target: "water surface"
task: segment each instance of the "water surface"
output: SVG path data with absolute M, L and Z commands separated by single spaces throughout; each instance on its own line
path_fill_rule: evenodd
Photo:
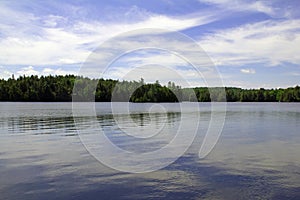
M 133 174 L 117 171 L 101 164 L 87 152 L 78 135 L 72 114 L 72 103 L 10 103 L 2 102 L 0 108 L 0 199 L 175 199 L 300 199 L 300 108 L 298 103 L 228 103 L 226 120 L 222 134 L 213 151 L 204 159 L 198 159 L 198 152 L 210 119 L 210 103 L 200 103 L 201 118 L 197 135 L 192 145 L 185 154 L 172 164 L 158 171 L 144 174 Z M 130 104 L 131 115 L 122 114 L 112 115 L 109 103 L 96 103 L 97 121 L 105 131 L 106 135 L 121 148 L 131 151 L 145 152 L 154 150 L 167 144 L 169 139 L 173 137 L 183 116 L 180 112 L 180 104 L 163 104 L 168 113 L 164 113 L 154 109 L 148 112 L 153 104 Z M 147 133 L 156 130 L 163 130 L 150 141 L 144 138 L 134 139 L 123 135 L 118 123 L 125 129 L 138 128 L 137 134 Z M 192 103 L 188 105 L 190 113 L 188 118 L 183 118 L 191 125 L 199 122 L 194 119 L 193 109 L 199 104 Z M 80 126 L 84 126 L 90 122 L 90 116 L 82 116 Z M 190 130 L 186 130 L 187 138 Z M 119 103 L 120 107 L 125 106 Z M 151 129 L 147 128 L 151 124 Z

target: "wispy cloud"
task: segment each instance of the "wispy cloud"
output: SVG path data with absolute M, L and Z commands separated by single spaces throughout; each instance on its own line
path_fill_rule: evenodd
M 1 26 L 3 30 L 0 42 L 0 64 L 5 65 L 53 65 L 76 64 L 83 63 L 93 49 L 107 39 L 115 35 L 128 31 L 143 28 L 160 28 L 173 30 L 177 31 L 211 22 L 214 18 L 210 16 L 204 16 L 178 17 L 176 18 L 163 15 L 145 13 L 145 16 L 141 17 L 133 22 L 126 23 L 114 22 L 107 23 L 102 21 L 79 21 L 68 23 L 68 19 L 62 16 L 54 15 L 45 16 L 41 17 L 19 11 L 14 11 L 10 8 L 6 6 L 1 6 L 2 15 L 2 19 L 7 19 L 3 16 L 13 16 L 9 21 L 1 20 Z M 59 26 L 57 25 L 65 22 L 65 26 Z M 16 35 L 16 26 L 18 26 L 18 30 Z M 143 11 L 138 14 L 142 15 Z M 28 23 L 29 27 L 25 27 Z
M 156 4 L 141 4 L 121 3 L 110 1 L 98 3 L 94 2 L 75 2 L 48 1 L 38 2 L 28 1 L 0 2 L 0 66 L 0 77 L 9 78 L 13 72 L 16 76 L 25 74 L 32 75 L 61 74 L 76 73 L 79 66 L 87 60 L 91 61 L 91 52 L 95 53 L 96 60 L 102 59 L 107 64 L 105 59 L 110 57 L 118 47 L 134 49 L 142 44 L 146 47 L 169 47 L 183 53 L 191 55 L 193 61 L 207 67 L 210 63 L 195 53 L 193 55 L 191 44 L 171 38 L 156 39 L 151 36 L 146 40 L 123 40 L 119 40 L 118 45 L 107 47 L 107 51 L 97 54 L 93 51 L 105 41 L 122 33 L 133 30 L 144 28 L 159 28 L 186 33 L 198 42 L 223 73 L 226 85 L 233 85 L 246 87 L 263 85 L 267 86 L 271 82 L 275 85 L 274 79 L 254 78 L 261 76 L 268 76 L 267 72 L 270 68 L 274 74 L 281 70 L 286 75 L 285 80 L 278 76 L 278 83 L 293 84 L 298 82 L 298 66 L 300 62 L 300 37 L 299 2 L 289 1 L 283 2 L 277 1 L 207 0 L 192 1 L 185 7 L 162 1 Z M 114 72 L 115 77 L 120 76 L 130 70 L 129 66 L 135 67 L 153 64 L 158 64 L 178 70 L 191 80 L 197 76 L 187 69 L 183 68 L 187 65 L 175 56 L 161 53 L 141 56 L 131 55 L 119 65 Z M 251 78 L 252 83 L 241 80 L 242 73 L 254 74 L 246 77 Z M 214 73 L 207 68 L 203 68 L 206 77 L 214 77 Z M 164 76 L 172 78 L 170 73 L 164 72 Z M 158 77 L 159 71 L 158 69 L 154 74 Z M 150 79 L 155 77 L 145 73 Z M 259 67 L 264 69 L 255 72 Z M 295 74 L 288 73 L 289 69 Z M 164 34 L 171 33 L 167 30 Z M 225 76 L 230 74 L 230 79 Z
M 198 0 L 203 3 L 212 4 L 217 6 L 222 9 L 226 10 L 245 11 L 261 12 L 264 13 L 271 15 L 275 15 L 275 13 L 274 9 L 270 6 L 270 2 L 266 1 L 252 1 L 234 0 Z
M 155 64 L 159 64 L 162 66 L 173 68 L 180 66 L 188 66 L 189 64 L 184 60 L 174 54 L 160 50 L 157 50 L 155 54 L 148 53 L 144 52 L 146 53 L 143 55 L 134 55 L 126 58 L 121 61 L 121 62 L 128 63 L 125 65 L 136 67 L 141 66 L 145 66 Z
M 297 76 L 295 77 L 300 76 L 300 72 L 291 72 L 287 73 L 287 75 L 295 76 Z
M 241 69 L 241 71 L 240 69 L 241 73 L 250 74 L 254 74 L 257 72 L 253 69 Z
M 300 52 L 300 20 L 270 21 L 267 21 L 244 25 L 239 27 L 217 31 L 215 34 L 202 38 L 199 43 L 208 53 L 220 66 L 240 66 L 248 64 L 262 63 L 267 66 L 275 66 L 284 63 L 290 63 L 297 64 L 300 62 L 300 58 L 297 53 Z
M 242 0 L 199 0 L 199 2 L 207 4 L 214 6 L 220 10 L 227 12 L 260 13 L 264 14 L 274 19 L 284 19 L 282 18 L 289 19 L 300 17 L 298 9 L 300 5 L 298 1 L 287 1 L 279 0 L 275 1 L 255 0 L 246 0 L 248 1 Z
M 165 85 L 170 81 L 174 82 L 178 85 L 185 87 L 207 86 L 205 80 L 201 74 L 190 66 L 185 68 L 179 68 L 175 69 L 168 66 L 161 65 L 155 64 L 151 64 L 153 65 L 149 65 L 129 68 L 120 67 L 112 68 L 106 73 L 104 78 L 111 78 L 121 80 L 138 80 L 142 78 L 147 82 L 154 82 L 158 79 L 162 85 L 163 84 Z M 216 78 L 214 73 L 213 76 L 204 78 Z M 205 75 L 208 75 L 207 71 Z

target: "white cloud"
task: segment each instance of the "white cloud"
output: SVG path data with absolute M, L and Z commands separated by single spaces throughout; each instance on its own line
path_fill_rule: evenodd
M 0 26 L 1 34 L 4 35 L 12 37 L 16 37 L 18 35 L 26 33 L 31 33 L 32 29 L 36 29 L 35 24 L 36 21 L 38 21 L 38 18 L 31 13 L 27 12 L 22 12 L 16 11 L 12 9 L 5 5 L 6 2 L 1 1 L 3 2 L 0 2 L 0 11 L 1 9 L 0 16 Z
M 71 75 L 69 74 L 77 75 L 78 72 L 75 70 L 64 70 L 60 68 L 55 69 L 51 68 L 44 68 L 40 73 L 40 75 L 51 75 L 49 74 L 54 75 Z
M 6 69 L 2 66 L 0 66 L 0 79 L 3 79 L 1 78 L 6 79 L 11 78 L 13 73 L 10 71 Z
M 288 73 L 287 74 L 287 75 L 292 76 L 300 76 L 300 73 L 298 72 L 290 72 Z
M 156 51 L 151 50 L 150 52 L 143 50 L 143 51 L 136 53 L 133 55 L 123 57 L 118 60 L 105 70 L 104 78 L 111 78 L 121 80 L 139 80 L 142 76 L 146 82 L 153 82 L 156 80 L 160 80 L 162 84 L 166 84 L 169 81 L 173 81 L 178 84 L 184 87 L 189 87 L 199 85 L 221 86 L 222 84 L 221 80 L 222 78 L 213 66 L 213 64 L 207 66 L 207 58 L 202 60 L 200 55 L 196 58 L 198 63 L 204 63 L 205 65 L 196 68 L 185 60 L 170 52 L 162 52 L 158 50 Z M 190 48 L 189 51 L 193 51 Z M 182 49 L 185 51 L 185 48 Z
M 129 80 L 136 81 L 142 78 L 147 82 L 154 83 L 157 79 L 161 84 L 166 85 L 170 81 L 174 82 L 178 85 L 185 87 L 205 86 L 207 84 L 201 74 L 190 66 L 188 69 L 183 69 L 179 68 L 175 69 L 168 66 L 164 66 L 158 65 L 153 64 L 153 65 L 142 66 L 138 67 L 126 68 L 122 67 L 110 69 L 106 74 L 105 78 L 111 78 L 119 80 Z M 207 78 L 216 78 L 214 77 L 204 77 Z M 206 71 L 207 76 L 209 75 Z
M 60 23 L 64 23 L 67 22 L 67 19 L 64 17 L 57 15 L 50 15 L 45 19 L 43 21 L 44 24 L 43 25 L 47 27 L 57 27 Z
M 240 70 L 242 73 L 249 74 L 254 74 L 257 72 L 253 69 L 242 69 Z
M 2 5 L 1 10 L 7 14 L 6 16 L 12 16 L 7 20 L 1 20 L 0 27 L 3 35 L 0 41 L 0 64 L 5 65 L 53 65 L 78 64 L 83 63 L 93 49 L 106 40 L 116 35 L 127 31 L 144 28 L 160 28 L 174 30 L 181 30 L 195 26 L 201 25 L 212 21 L 216 18 L 212 16 L 199 16 L 181 17 L 175 18 L 162 15 L 147 13 L 141 19 L 137 19 L 133 22 L 124 23 L 107 23 L 99 21 L 79 21 L 74 24 L 70 24 L 63 26 L 58 26 L 59 23 L 67 23 L 67 19 L 61 16 L 51 15 L 42 18 L 29 14 L 11 9 Z M 7 19 L 2 12 L 2 19 Z M 140 11 L 140 16 L 144 13 Z M 18 31 L 15 30 L 18 25 Z
M 52 74 L 50 75 L 68 75 L 72 74 L 74 75 L 78 74 L 78 71 L 74 70 L 75 69 L 69 70 L 65 70 L 61 68 L 45 67 L 47 68 L 40 67 L 36 67 L 30 66 L 19 68 L 21 69 L 17 71 L 13 71 L 6 68 L 8 67 L 0 66 L 0 78 L 7 79 L 11 77 L 12 77 L 13 73 L 15 76 L 15 78 L 17 78 L 24 75 L 27 76 L 35 75 L 40 76 L 44 75 L 45 76 Z
M 272 16 L 277 15 L 277 10 L 268 5 L 267 1 L 255 1 L 247 2 L 239 0 L 234 1 L 224 0 L 203 0 L 203 1 L 217 5 L 218 9 L 211 11 L 211 15 L 207 13 L 199 13 L 178 17 L 172 17 L 145 12 L 133 7 L 128 13 L 130 20 L 120 20 L 116 23 L 101 21 L 70 21 L 62 16 L 54 15 L 39 17 L 26 13 L 0 6 L 0 28 L 1 32 L 0 45 L 0 64 L 6 66 L 12 65 L 17 66 L 31 66 L 22 68 L 14 74 L 19 75 L 40 75 L 55 74 L 60 75 L 73 73 L 77 75 L 76 71 L 66 70 L 66 66 L 79 65 L 85 61 L 93 50 L 104 41 L 123 32 L 143 28 L 160 28 L 180 31 L 189 28 L 201 25 L 217 20 L 220 16 L 216 15 L 222 9 L 227 13 L 238 11 L 262 12 Z M 198 42 L 218 66 L 237 66 L 242 68 L 241 73 L 256 73 L 243 66 L 249 64 L 261 64 L 273 66 L 285 63 L 299 64 L 300 60 L 299 54 L 300 50 L 300 20 L 281 20 L 276 21 L 270 20 L 217 31 L 199 39 Z M 146 46 L 155 47 L 166 46 L 175 47 L 180 51 L 192 54 L 190 44 L 166 38 L 161 40 L 135 41 L 120 41 L 120 46 L 134 48 L 142 43 Z M 156 63 L 167 66 L 185 65 L 177 60 L 176 56 L 153 55 L 141 59 L 137 57 L 132 57 L 126 61 L 134 66 Z M 11 77 L 11 70 L 1 70 L 0 77 Z M 191 72 L 183 70 L 179 72 L 191 79 L 196 76 Z M 208 77 L 215 77 L 215 72 L 208 71 L 204 73 Z M 118 68 L 116 76 L 124 75 L 124 69 Z M 97 60 L 101 56 L 105 59 L 113 52 L 107 51 L 105 55 L 98 55 Z M 202 59 L 194 55 L 193 61 Z M 168 77 L 169 73 L 164 73 L 161 78 Z M 59 66 L 63 68 L 54 68 L 49 66 Z M 47 68 L 36 67 L 32 66 L 47 66 Z
M 205 3 L 217 5 L 220 8 L 224 10 L 244 11 L 252 11 L 265 13 L 269 15 L 274 16 L 276 13 L 273 8 L 269 5 L 267 4 L 271 2 L 263 1 L 253 1 L 235 0 L 199 0 L 200 2 Z
M 263 88 L 267 89 L 276 88 L 281 84 L 273 85 L 275 84 L 262 83 L 250 81 L 242 80 L 244 81 L 239 80 L 235 80 L 225 79 L 224 81 L 224 85 L 227 87 L 231 87 L 246 88 L 251 89 L 249 88 L 256 89 Z M 283 84 L 282 87 L 285 87 Z
M 177 56 L 173 54 L 164 52 L 164 53 L 158 50 L 157 51 L 161 53 L 154 55 L 153 55 L 135 56 L 130 56 L 127 58 L 121 60 L 122 63 L 122 61 L 128 63 L 129 66 L 137 67 L 140 66 L 145 66 L 149 65 L 158 64 L 162 66 L 174 67 L 181 66 L 188 66 L 189 64 L 184 60 Z
M 221 65 L 241 66 L 246 64 L 255 63 L 263 63 L 270 66 L 278 65 L 284 63 L 288 63 L 299 64 L 300 60 L 299 54 L 300 50 L 300 35 L 299 31 L 300 27 L 300 20 L 287 20 L 285 21 L 267 21 L 251 24 L 249 24 L 235 28 L 218 31 L 214 34 L 201 39 L 199 43 L 208 54 Z
M 283 4 L 282 1 L 278 1 L 256 0 L 203 0 L 199 0 L 199 2 L 215 6 L 214 8 L 219 10 L 219 12 L 224 12 L 228 13 L 237 12 L 244 12 L 263 13 L 273 18 L 281 19 L 285 18 L 290 19 L 299 17 L 299 10 L 296 1 L 285 1 Z
M 35 70 L 33 66 L 29 66 L 27 67 L 23 67 L 21 70 L 17 71 L 17 74 L 20 76 L 24 75 L 26 76 L 35 75 L 39 75 L 39 71 Z

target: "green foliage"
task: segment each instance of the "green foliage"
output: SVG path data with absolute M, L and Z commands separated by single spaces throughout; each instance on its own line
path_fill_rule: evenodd
M 30 76 L 22 76 L 17 79 L 11 78 L 7 80 L 0 79 L 0 101 L 41 101 L 45 102 L 56 101 L 72 101 L 72 95 L 78 100 L 88 101 L 93 100 L 100 102 L 118 101 L 143 102 L 172 102 L 191 101 L 208 102 L 212 101 L 245 102 L 300 102 L 300 86 L 284 89 L 245 89 L 229 87 L 225 88 L 226 94 L 226 99 L 223 99 L 221 92 L 222 88 L 209 88 L 205 87 L 187 88 L 182 88 L 169 81 L 167 86 L 163 86 L 157 81 L 152 84 L 145 84 L 143 78 L 139 81 L 120 81 L 108 79 L 92 79 L 73 76 L 75 75 L 59 76 L 53 76 Z M 73 86 L 76 85 L 77 90 L 73 93 Z
M 176 96 L 172 91 L 172 90 L 164 86 L 162 86 L 157 82 L 154 84 L 147 84 L 143 85 L 135 90 L 131 96 L 130 99 L 131 102 L 177 102 L 179 101 Z
M 41 76 L 40 78 L 37 76 L 29 76 L 31 77 L 22 76 L 17 79 L 0 80 L 0 100 L 3 101 L 46 101 L 44 102 L 51 101 L 70 101 L 72 100 L 71 96 L 75 79 L 77 78 L 71 74 L 67 76 L 45 76 L 47 77 Z

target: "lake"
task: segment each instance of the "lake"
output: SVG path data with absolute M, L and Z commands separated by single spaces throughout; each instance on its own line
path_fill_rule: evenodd
M 300 104 L 294 103 L 228 103 L 225 121 L 221 136 L 213 150 L 203 159 L 198 158 L 199 150 L 211 119 L 210 103 L 133 104 L 117 103 L 112 112 L 110 103 L 96 103 L 95 108 L 96 116 L 83 115 L 73 118 L 72 103 L 19 103 L 1 102 L 0 109 L 0 199 L 159 199 L 300 199 Z M 163 147 L 169 143 L 178 129 L 181 122 L 185 123 L 184 129 L 180 131 L 183 144 L 191 138 L 194 126 L 198 123 L 196 135 L 187 151 L 172 163 L 156 171 L 145 173 L 130 173 L 113 169 L 101 163 L 87 151 L 88 147 L 81 142 L 87 133 L 92 139 L 98 135 L 97 128 L 93 129 L 89 125 L 92 121 L 96 122 L 109 139 L 120 148 L 131 152 L 142 153 L 154 151 Z M 110 159 L 115 162 L 122 161 L 122 157 L 115 156 L 112 150 Z M 88 126 L 86 133 L 78 133 L 77 128 L 83 129 Z M 160 160 L 168 159 L 168 155 L 157 155 Z M 130 115 L 120 111 L 129 106 Z M 180 112 L 180 106 L 187 107 L 187 113 Z M 121 134 L 125 131 L 131 132 L 131 136 Z M 148 165 L 157 162 L 154 158 Z M 200 119 L 196 117 L 200 112 Z M 196 108 L 201 108 L 198 113 Z

